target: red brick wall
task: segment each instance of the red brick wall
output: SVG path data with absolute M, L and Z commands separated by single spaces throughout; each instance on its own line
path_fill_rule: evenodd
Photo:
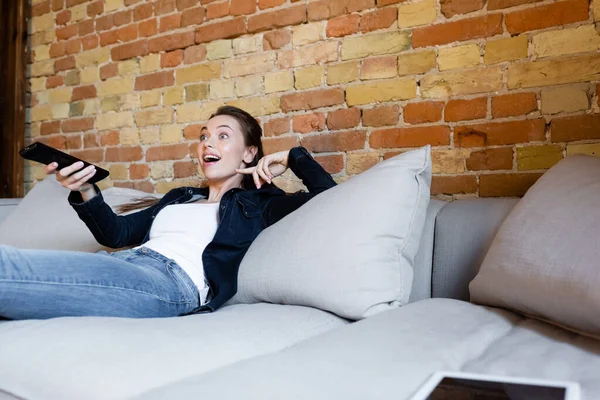
M 600 154 L 600 112 L 596 85 L 600 80 L 600 38 L 593 22 L 600 17 L 600 5 L 586 0 L 268 0 L 33 0 L 31 31 L 30 99 L 28 140 L 40 140 L 109 169 L 112 175 L 102 185 L 131 187 L 150 192 L 165 192 L 174 186 L 199 184 L 194 149 L 201 125 L 218 106 L 229 103 L 247 109 L 262 122 L 267 153 L 302 144 L 315 154 L 317 160 L 340 182 L 392 156 L 420 145 L 431 144 L 434 167 L 433 195 L 445 197 L 522 195 L 546 169 L 571 153 Z M 29 162 L 25 175 L 30 186 L 43 177 L 40 166 Z M 289 172 L 275 182 L 289 191 L 298 188 L 299 181 Z

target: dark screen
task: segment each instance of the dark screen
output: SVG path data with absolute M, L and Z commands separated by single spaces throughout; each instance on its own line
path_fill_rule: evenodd
M 499 382 L 495 382 L 457 378 L 444 378 L 429 395 L 428 400 L 530 400 L 564 400 L 566 393 L 565 388 L 522 384 Z

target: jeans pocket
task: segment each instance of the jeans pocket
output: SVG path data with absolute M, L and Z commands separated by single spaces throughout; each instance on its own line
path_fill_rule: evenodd
M 168 261 L 165 265 L 168 274 L 171 278 L 176 284 L 179 289 L 181 296 L 180 301 L 193 304 L 196 306 L 199 304 L 199 295 L 198 290 L 195 285 L 191 279 L 187 274 L 177 263 L 173 261 Z

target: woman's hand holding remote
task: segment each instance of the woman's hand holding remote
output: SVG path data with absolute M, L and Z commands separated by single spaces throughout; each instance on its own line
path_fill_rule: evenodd
M 60 182 L 62 186 L 73 191 L 79 191 L 84 201 L 87 201 L 92 198 L 97 194 L 92 184 L 86 182 L 96 173 L 95 166 L 91 165 L 84 169 L 82 169 L 84 165 L 82 162 L 77 162 L 69 166 L 64 168 L 57 172 L 58 163 L 54 162 L 44 167 L 44 172 L 47 174 L 56 174 L 56 179 Z

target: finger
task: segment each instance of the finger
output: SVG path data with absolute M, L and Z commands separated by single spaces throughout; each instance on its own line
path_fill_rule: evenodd
M 257 171 L 256 168 L 252 175 L 256 186 L 259 190 L 262 185 L 261 178 L 258 173 L 258 169 Z
M 84 177 L 88 175 L 90 172 L 95 170 L 95 166 L 91 165 L 86 168 L 71 175 L 63 181 L 63 184 L 68 186 L 69 185 L 73 185 Z
M 52 162 L 44 167 L 44 172 L 47 174 L 53 174 L 55 173 L 58 166 L 58 165 L 56 162 Z
M 97 170 L 93 169 L 78 180 L 71 184 L 66 187 L 70 189 L 70 190 L 75 191 L 76 191 L 80 190 L 82 186 L 86 184 L 89 179 L 94 175 L 95 175 L 96 171 Z
M 265 168 L 267 165 L 267 163 L 265 162 L 261 162 L 257 167 L 258 173 L 261 178 L 266 182 L 271 183 L 270 180 L 269 176 L 268 167 L 267 168 L 267 172 L 265 172 Z
M 271 172 L 269 168 L 269 162 L 265 161 L 262 165 L 262 170 L 267 179 L 266 178 L 267 182 L 271 183 L 272 176 Z
M 84 165 L 84 163 L 80 161 L 77 162 L 69 166 L 64 168 L 59 171 L 59 174 L 64 177 L 71 175 L 72 173 L 81 169 Z
M 238 173 L 245 174 L 251 174 L 255 168 L 256 167 L 250 167 L 248 168 L 236 169 L 234 170 Z

